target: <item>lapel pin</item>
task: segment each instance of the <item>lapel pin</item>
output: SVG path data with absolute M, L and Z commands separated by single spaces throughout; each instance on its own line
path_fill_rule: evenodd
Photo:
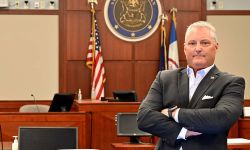
M 212 80 L 216 78 L 213 76 L 211 76 L 210 79 L 212 79 Z

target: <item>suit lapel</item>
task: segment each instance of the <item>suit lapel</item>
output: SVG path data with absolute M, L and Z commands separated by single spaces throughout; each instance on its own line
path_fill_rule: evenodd
M 185 69 L 181 70 L 178 74 L 178 89 L 180 97 L 179 98 L 180 102 L 180 106 L 178 107 L 187 108 L 189 101 L 189 81 L 188 76 L 186 70 L 187 69 Z
M 207 90 L 218 77 L 219 70 L 218 70 L 216 66 L 214 66 L 207 74 L 202 80 L 198 86 L 188 106 L 190 108 L 195 108 L 195 107 L 197 103 L 201 98 Z

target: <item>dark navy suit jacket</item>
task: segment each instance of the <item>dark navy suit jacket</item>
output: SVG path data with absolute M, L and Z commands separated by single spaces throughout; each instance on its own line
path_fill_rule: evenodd
M 138 128 L 161 138 L 157 144 L 156 149 L 161 150 L 178 150 L 182 146 L 183 150 L 223 150 L 227 149 L 227 138 L 228 132 L 231 127 L 238 119 L 242 112 L 245 86 L 245 81 L 242 77 L 238 77 L 231 74 L 220 72 L 215 65 L 207 74 L 200 83 L 189 103 L 189 81 L 186 69 L 179 69 L 171 71 L 160 71 L 157 75 L 147 95 L 141 104 L 138 113 Z M 180 109 L 178 117 L 179 123 L 178 123 L 161 113 L 161 109 L 168 108 L 177 105 Z M 183 127 L 193 131 L 201 132 L 202 134 L 198 136 L 190 137 L 185 140 L 181 139 L 177 141 L 177 137 Z

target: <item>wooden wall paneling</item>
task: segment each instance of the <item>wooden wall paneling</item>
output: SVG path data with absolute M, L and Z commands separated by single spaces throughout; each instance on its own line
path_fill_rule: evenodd
M 155 78 L 158 71 L 159 65 L 159 61 L 136 61 L 135 66 L 135 87 L 138 97 L 138 101 L 142 101 L 145 97 L 148 92 L 149 89 L 151 85 Z
M 86 10 L 90 8 L 87 2 L 87 0 L 66 0 L 66 7 L 67 5 L 66 10 Z
M 113 96 L 112 93 L 115 90 L 130 90 L 134 89 L 133 86 L 134 79 L 133 76 L 133 63 L 129 61 L 105 61 L 105 70 L 106 76 L 105 91 L 106 97 L 110 97 Z
M 68 61 L 67 64 L 67 77 L 66 81 L 67 83 L 67 87 L 66 91 L 71 92 L 77 92 L 79 88 L 80 89 L 82 90 L 82 94 L 83 98 L 89 98 L 90 96 L 91 86 L 86 86 L 91 84 L 91 71 L 88 67 L 87 69 L 86 62 L 84 61 Z
M 162 7 L 164 7 L 164 10 L 170 10 L 174 7 L 178 9 L 178 11 L 199 11 L 201 10 L 202 0 L 161 0 Z
M 134 59 L 137 60 L 159 60 L 160 50 L 160 40 L 161 36 L 160 29 L 160 24 L 159 26 L 155 33 L 146 39 L 142 41 L 134 43 L 135 47 L 134 49 L 135 57 Z
M 106 78 L 105 89 L 106 96 L 112 96 L 112 91 L 115 89 L 133 89 L 132 82 L 132 67 L 131 63 L 120 61 L 122 62 L 118 61 L 116 64 L 114 61 L 108 61 L 108 60 L 104 62 Z M 90 92 L 91 86 L 86 86 L 91 84 L 91 70 L 86 67 L 86 62 L 84 61 L 68 61 L 67 74 L 66 82 L 67 86 L 66 91 L 75 92 L 80 88 L 81 89 L 82 89 L 83 94 L 83 98 L 89 98 L 90 96 Z
M 137 63 L 136 61 L 158 61 L 150 67 L 151 69 L 158 70 L 158 66 L 160 46 L 160 28 L 158 28 L 156 32 L 148 38 L 142 41 L 136 42 L 128 42 L 121 40 L 111 33 L 106 24 L 104 18 L 104 10 L 105 0 L 99 0 L 96 9 L 96 14 L 100 33 L 101 43 L 107 80 L 105 86 L 105 93 L 107 97 L 112 96 L 112 91 L 118 89 L 134 89 L 138 90 L 138 94 L 140 99 L 144 97 L 146 93 L 146 89 L 148 89 L 149 83 L 145 82 L 146 86 L 140 86 L 141 78 L 140 69 L 137 68 L 142 65 Z M 67 61 L 71 60 L 80 61 L 85 60 L 87 51 L 90 31 L 90 8 L 87 2 L 80 0 L 65 0 L 66 6 L 65 25 L 66 38 L 67 48 Z M 202 11 L 204 3 L 204 0 L 193 0 L 189 1 L 177 0 L 160 0 L 163 8 L 163 12 L 169 14 L 169 10 L 173 7 L 178 7 L 177 20 L 177 34 L 179 50 L 180 62 L 181 66 L 186 67 L 186 59 L 183 52 L 184 34 L 187 26 L 194 21 L 201 20 L 204 14 Z M 65 67 L 74 67 L 72 68 L 68 68 L 64 72 L 65 76 L 64 80 L 68 80 L 64 82 L 65 89 L 70 90 L 74 90 L 80 87 L 85 90 L 89 90 L 90 93 L 91 84 L 87 69 L 83 71 L 78 71 L 78 69 L 85 69 L 78 63 L 74 62 L 66 63 Z M 167 42 L 169 36 L 170 22 L 167 23 Z M 156 75 L 151 75 L 148 80 L 153 80 Z M 89 98 L 91 94 L 85 94 L 84 98 Z M 87 76 L 87 85 L 86 82 L 86 78 L 81 76 Z M 119 73 L 123 71 L 125 73 Z M 74 64 L 78 66 L 73 66 Z
M 115 37 L 108 31 L 106 32 L 102 32 L 105 30 L 102 30 L 101 37 L 101 41 L 103 56 L 104 62 L 105 64 L 105 60 L 132 60 L 133 52 L 133 50 L 132 45 Z
M 207 16 L 206 18 L 207 8 L 207 0 L 200 0 L 202 1 L 201 8 L 201 20 L 206 21 L 207 19 L 206 20 Z
M 65 81 L 66 75 L 66 70 L 64 58 L 65 58 L 66 50 L 65 45 L 66 41 L 67 41 L 65 37 L 66 37 L 65 24 L 66 24 L 65 19 L 64 13 L 65 5 L 65 0 L 61 0 L 59 6 L 59 38 L 59 92 L 64 91 L 65 91 L 66 87 Z
M 106 77 L 105 90 L 106 96 L 110 97 L 111 95 L 112 97 L 112 91 L 115 90 L 126 90 L 135 89 L 133 88 L 132 67 L 132 63 L 128 61 L 105 61 L 104 65 L 105 69 Z M 69 61 L 67 66 L 67 90 L 65 91 L 72 92 L 77 92 L 78 89 L 81 88 L 83 93 L 83 98 L 89 98 L 90 94 L 91 86 L 85 86 L 91 84 L 91 71 L 86 67 L 85 62 L 86 61 Z
M 250 139 L 250 118 L 248 117 L 243 118 L 245 119 L 239 119 L 238 125 L 240 130 L 239 131 L 239 137 Z
M 67 60 L 86 60 L 87 52 L 88 48 L 89 40 L 91 29 L 91 17 L 90 12 L 86 11 L 67 11 L 65 15 L 66 25 L 65 29 L 66 37 L 66 44 L 65 42 L 67 49 Z
M 133 58 L 133 44 L 129 42 L 124 41 L 116 37 L 108 28 L 108 27 L 105 22 L 104 16 L 104 12 L 102 11 L 98 12 L 97 13 L 97 17 L 98 25 L 100 30 L 100 34 L 102 50 L 104 61 L 105 64 L 105 60 L 132 60 Z
M 90 8 L 90 5 L 89 5 L 87 0 L 66 0 L 66 10 L 90 10 L 91 6 Z M 104 9 L 103 8 L 105 1 L 106 0 L 98 0 L 98 5 L 95 5 L 95 9 L 98 10 Z

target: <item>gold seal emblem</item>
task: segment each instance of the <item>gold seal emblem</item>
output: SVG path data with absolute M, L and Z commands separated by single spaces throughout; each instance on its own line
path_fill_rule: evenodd
M 105 4 L 105 8 L 104 13 L 105 17 L 105 21 L 107 25 L 111 32 L 119 38 L 123 40 L 130 41 L 139 41 L 144 39 L 150 36 L 157 28 L 160 22 L 160 16 L 162 12 L 161 9 L 160 4 L 158 0 L 107 0 Z

